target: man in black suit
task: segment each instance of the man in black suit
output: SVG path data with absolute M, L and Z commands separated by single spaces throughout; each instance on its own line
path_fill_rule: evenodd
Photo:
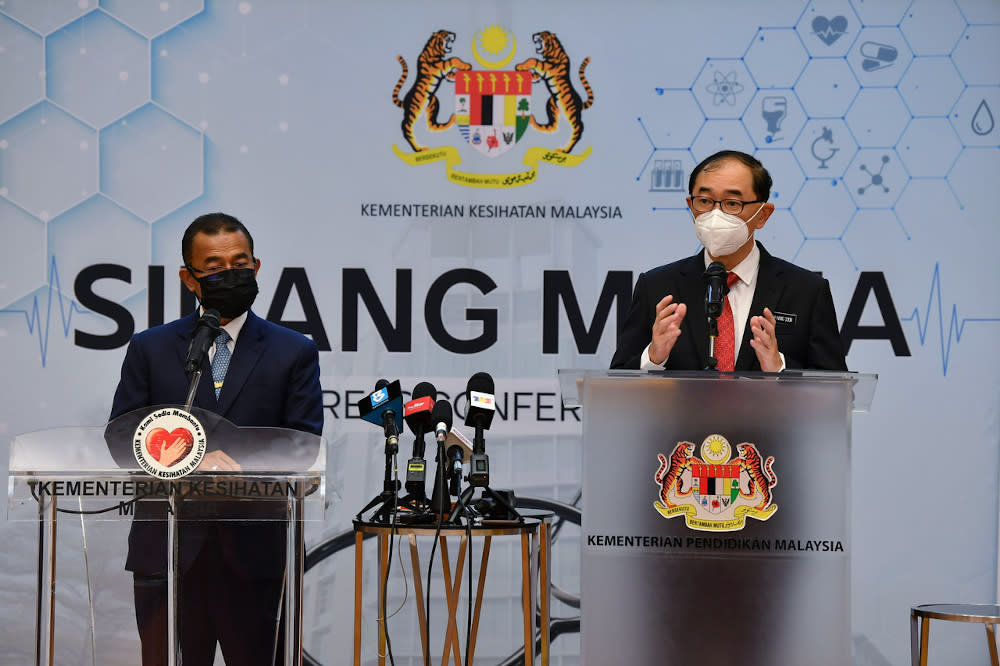
M 260 266 L 249 230 L 235 218 L 220 212 L 198 217 L 187 229 L 182 240 L 181 281 L 198 297 L 201 307 L 219 310 L 221 327 L 230 335 L 221 354 L 231 356 L 224 377 L 214 379 L 210 362 L 220 353 L 217 342 L 208 353 L 193 406 L 218 414 L 237 426 L 284 428 L 320 436 L 323 425 L 322 398 L 317 346 L 305 336 L 257 317 L 249 309 L 257 293 L 256 276 Z M 181 578 L 179 613 L 182 657 L 185 666 L 213 665 L 217 641 L 228 664 L 266 665 L 282 663 L 281 646 L 275 643 L 285 570 L 285 522 L 233 520 L 220 522 L 181 521 L 179 533 Z M 185 357 L 201 311 L 195 311 L 184 318 L 135 334 L 128 347 L 110 418 L 155 405 L 184 405 L 189 384 L 184 372 Z M 167 662 L 167 598 L 165 513 L 163 503 L 140 503 L 130 534 L 126 568 L 133 572 L 136 609 L 144 666 Z M 253 441 L 249 434 L 228 441 L 248 444 L 248 449 L 218 447 L 227 438 L 207 424 L 208 447 L 198 471 L 239 471 L 241 459 L 275 443 Z M 280 455 L 296 456 L 296 436 L 282 442 Z M 234 517 L 260 518 L 260 511 Z
M 611 363 L 611 368 L 686 370 L 702 370 L 709 366 L 708 340 L 709 330 L 705 304 L 706 287 L 703 275 L 710 262 L 719 261 L 732 276 L 726 306 L 731 309 L 732 367 L 725 367 L 720 356 L 719 370 L 761 370 L 775 373 L 787 369 L 847 370 L 829 284 L 823 277 L 770 255 L 754 238 L 754 231 L 761 229 L 775 209 L 768 201 L 772 179 L 758 159 L 738 151 L 722 151 L 705 159 L 690 173 L 688 202 L 697 236 L 706 249 L 694 256 L 639 274 L 629 312 L 618 338 L 618 346 Z M 722 345 L 722 317 L 716 354 Z

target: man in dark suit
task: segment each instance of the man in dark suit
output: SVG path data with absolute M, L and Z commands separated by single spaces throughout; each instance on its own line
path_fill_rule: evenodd
M 759 370 L 774 372 L 790 369 L 847 370 L 829 284 L 823 277 L 770 255 L 754 238 L 754 231 L 761 229 L 775 209 L 768 200 L 772 181 L 764 166 L 752 156 L 736 151 L 722 151 L 704 160 L 691 172 L 687 202 L 693 218 L 696 234 L 706 249 L 691 257 L 639 274 L 629 312 L 619 335 L 618 346 L 611 363 L 611 368 L 686 370 L 702 370 L 709 366 L 709 328 L 705 304 L 706 285 L 703 276 L 710 262 L 721 261 L 731 278 L 725 302 L 729 319 L 729 368 L 724 361 L 723 316 L 719 317 L 719 336 L 715 346 L 720 370 Z
M 229 341 L 217 341 L 209 351 L 193 406 L 215 413 L 238 426 L 286 428 L 319 435 L 323 427 L 322 397 L 317 346 L 300 334 L 257 317 L 249 309 L 257 293 L 256 277 L 261 261 L 254 256 L 252 237 L 244 225 L 231 215 L 216 213 L 200 216 L 187 229 L 182 240 L 181 281 L 198 297 L 201 307 L 218 310 Z M 282 663 L 281 648 L 276 639 L 285 568 L 285 522 L 273 521 L 182 522 L 179 534 L 181 578 L 179 613 L 182 657 L 185 666 L 213 664 L 217 641 L 228 664 L 263 664 Z M 112 419 L 140 408 L 158 405 L 184 405 L 189 383 L 183 369 L 188 349 L 200 312 L 196 311 L 182 319 L 135 334 L 128 347 L 111 412 Z M 133 572 L 137 622 L 142 643 L 143 665 L 164 664 L 167 656 L 166 618 L 167 600 L 165 512 L 163 502 L 137 509 L 130 536 L 126 568 Z M 198 471 L 239 471 L 242 450 L 218 446 L 226 437 L 209 433 L 208 447 Z M 230 361 L 223 377 L 213 377 L 211 362 L 220 353 Z

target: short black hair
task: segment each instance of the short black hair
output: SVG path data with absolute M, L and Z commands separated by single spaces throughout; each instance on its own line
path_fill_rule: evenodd
M 760 200 L 766 201 L 769 199 L 771 187 L 773 182 L 769 173 L 759 160 L 748 154 L 739 151 L 723 150 L 710 156 L 697 165 L 691 173 L 689 180 L 689 195 L 693 195 L 694 183 L 702 171 L 711 170 L 724 161 L 733 160 L 739 162 L 750 168 L 755 197 Z
M 204 233 L 208 235 L 214 235 L 224 232 L 242 232 L 248 240 L 251 254 L 253 257 L 254 247 L 253 238 L 243 223 L 233 216 L 220 212 L 199 215 L 186 229 L 182 238 L 182 258 L 185 266 L 190 265 L 194 236 L 199 233 Z

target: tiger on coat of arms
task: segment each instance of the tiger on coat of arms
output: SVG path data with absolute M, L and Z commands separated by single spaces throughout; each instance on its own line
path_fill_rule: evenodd
M 396 106 L 404 109 L 404 115 L 401 125 L 403 135 L 415 152 L 428 150 L 416 141 L 413 130 L 420 113 L 425 113 L 429 130 L 434 131 L 444 131 L 452 126 L 455 118 L 453 113 L 445 123 L 438 122 L 437 118 L 441 105 L 435 93 L 444 79 L 454 81 L 456 70 L 472 70 L 471 65 L 456 57 L 444 58 L 451 51 L 456 34 L 446 30 L 438 30 L 431 35 L 418 58 L 418 67 L 414 82 L 401 101 L 399 93 L 408 76 L 408 68 L 403 56 L 396 56 L 402 67 L 402 73 L 392 93 L 392 99 Z
M 529 120 L 532 126 L 542 132 L 553 133 L 558 130 L 560 112 L 564 114 L 570 127 L 570 138 L 566 145 L 556 149 L 559 152 L 570 153 L 583 134 L 582 110 L 590 108 L 594 101 L 593 91 L 583 72 L 590 62 L 590 57 L 584 59 L 579 69 L 579 76 L 588 97 L 586 102 L 582 102 L 581 97 L 573 87 L 569 74 L 570 60 L 555 34 L 545 31 L 533 34 L 536 51 L 544 59 L 530 58 L 514 67 L 519 71 L 531 71 L 533 81 L 544 80 L 548 89 L 550 96 L 546 104 L 547 122 L 541 125 L 532 115 Z

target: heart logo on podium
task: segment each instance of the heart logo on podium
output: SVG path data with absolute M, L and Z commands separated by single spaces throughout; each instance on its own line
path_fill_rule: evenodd
M 160 461 L 163 448 L 168 447 L 176 443 L 178 439 L 182 439 L 184 444 L 183 452 L 176 456 L 170 464 L 175 464 L 190 452 L 193 447 L 194 438 L 191 432 L 187 428 L 179 427 L 169 432 L 164 428 L 157 427 L 150 430 L 146 437 L 145 442 L 146 448 L 149 453 L 155 460 Z
M 837 16 L 832 19 L 822 16 L 818 16 L 813 19 L 812 24 L 813 33 L 817 35 L 828 47 L 839 39 L 842 35 L 846 33 L 847 25 L 847 19 L 843 16 Z

